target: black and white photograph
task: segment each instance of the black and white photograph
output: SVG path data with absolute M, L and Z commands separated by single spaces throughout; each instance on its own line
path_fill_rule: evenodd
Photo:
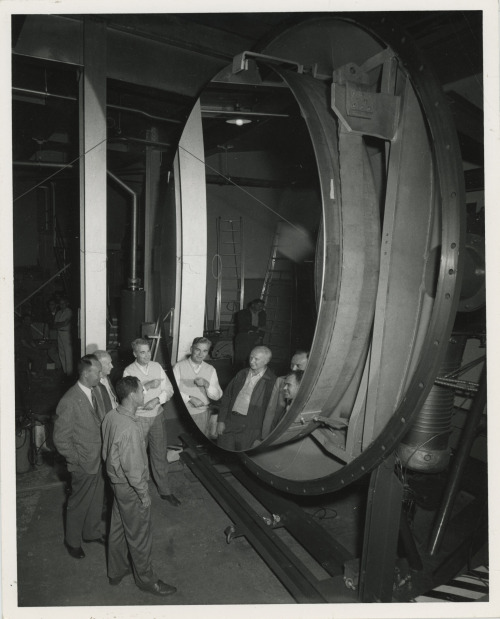
M 162 617 L 433 617 L 499 617 L 495 474 L 498 422 L 487 415 L 488 401 L 497 401 L 498 229 L 499 13 L 496 1 L 417 3 L 229 3 L 26 1 L 0 4 L 2 91 L 1 231 L 1 477 L 2 617 L 17 619 Z

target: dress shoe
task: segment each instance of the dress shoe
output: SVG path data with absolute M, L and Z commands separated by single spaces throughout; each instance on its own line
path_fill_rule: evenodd
M 174 586 L 167 584 L 160 580 L 156 581 L 158 582 L 152 584 L 146 585 L 137 585 L 140 589 L 153 594 L 161 596 L 167 596 L 173 594 L 178 590 Z
M 171 505 L 175 506 L 179 506 L 181 503 L 179 499 L 173 494 L 163 495 L 161 493 L 160 497 L 164 500 L 167 500 Z
M 76 559 L 80 559 L 85 558 L 86 555 L 81 547 L 73 547 L 65 543 L 67 549 L 70 556 Z
M 107 540 L 106 536 L 102 535 L 101 537 L 92 539 L 83 539 L 83 542 L 88 543 L 97 543 L 105 546 L 107 542 Z
M 113 586 L 115 586 L 119 585 L 123 578 L 128 575 L 132 573 L 132 571 L 129 567 L 121 576 L 115 577 L 113 578 L 109 577 L 109 584 Z

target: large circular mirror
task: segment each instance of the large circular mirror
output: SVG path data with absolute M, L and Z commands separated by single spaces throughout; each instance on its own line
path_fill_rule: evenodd
M 205 432 L 223 448 L 239 451 L 247 466 L 271 484 L 290 492 L 317 493 L 334 490 L 372 469 L 397 442 L 428 393 L 439 366 L 457 304 L 459 249 L 462 243 L 461 208 L 463 195 L 460 160 L 453 125 L 442 101 L 441 89 L 407 38 L 382 20 L 375 25 L 333 16 L 305 21 L 286 30 L 259 50 L 242 54 L 213 80 L 201 97 L 207 188 L 207 296 L 205 330 L 214 336 L 214 366 L 227 355 L 232 362 L 223 381 L 226 395 L 242 357 L 234 347 L 239 325 L 233 316 L 252 301 L 262 299 L 266 313 L 265 325 L 250 315 L 254 340 L 247 342 L 246 356 L 256 343 L 272 350 L 269 366 L 282 380 L 280 409 L 269 407 L 270 393 L 260 403 L 255 423 L 237 423 L 253 432 L 242 441 L 226 446 L 212 429 Z M 306 371 L 286 382 L 295 349 L 310 351 Z M 273 297 L 284 299 L 289 315 L 278 319 Z M 222 405 L 224 423 L 234 414 L 235 398 Z M 280 342 L 274 339 L 279 321 L 289 324 Z

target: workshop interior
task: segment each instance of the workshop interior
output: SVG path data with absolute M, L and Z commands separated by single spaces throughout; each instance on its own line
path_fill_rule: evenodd
M 215 368 L 223 391 L 233 377 L 235 314 L 255 299 L 263 300 L 268 318 L 262 343 L 274 353 L 270 365 L 277 377 L 286 375 L 295 350 L 309 351 L 309 360 L 297 394 L 278 424 L 250 450 L 221 450 L 211 429 L 204 436 L 192 421 L 177 391 L 164 409 L 172 480 L 183 505 L 174 509 L 152 502 L 156 558 L 179 583 L 179 594 L 163 604 L 475 603 L 489 601 L 488 471 L 486 405 L 486 329 L 483 98 L 483 11 L 442 11 L 290 13 L 12 14 L 12 135 L 14 306 L 11 325 L 28 325 L 42 367 L 16 352 L 15 383 L 17 522 L 17 599 L 19 606 L 133 605 L 154 603 L 130 586 L 108 587 L 102 548 L 76 568 L 63 551 L 63 515 L 68 473 L 50 438 L 56 404 L 77 376 L 63 372 L 48 317 L 49 302 L 64 298 L 73 312 L 73 361 L 95 349 L 107 349 L 113 360 L 112 381 L 133 358 L 130 343 L 138 336 L 151 339 L 153 356 L 174 384 L 172 365 L 189 354 L 192 339 L 203 335 L 213 343 L 207 361 Z

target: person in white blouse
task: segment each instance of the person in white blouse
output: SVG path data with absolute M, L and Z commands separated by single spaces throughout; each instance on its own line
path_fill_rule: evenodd
M 205 362 L 212 344 L 210 340 L 204 337 L 196 337 L 191 345 L 189 357 L 178 362 L 173 369 L 174 376 L 177 382 L 181 396 L 194 422 L 203 433 L 207 436 L 210 416 L 209 400 L 220 400 L 223 393 L 218 381 L 217 373 L 214 367 Z
M 173 388 L 161 365 L 157 362 L 151 360 L 151 353 L 149 340 L 138 338 L 131 343 L 135 361 L 124 369 L 123 376 L 135 376 L 140 380 L 144 388 L 144 405 L 136 410 L 136 414 L 142 425 L 146 446 L 149 444 L 149 449 L 152 472 L 161 498 L 176 506 L 180 505 L 180 501 L 171 491 L 168 479 L 167 440 L 163 420 L 163 404 L 173 396 Z

